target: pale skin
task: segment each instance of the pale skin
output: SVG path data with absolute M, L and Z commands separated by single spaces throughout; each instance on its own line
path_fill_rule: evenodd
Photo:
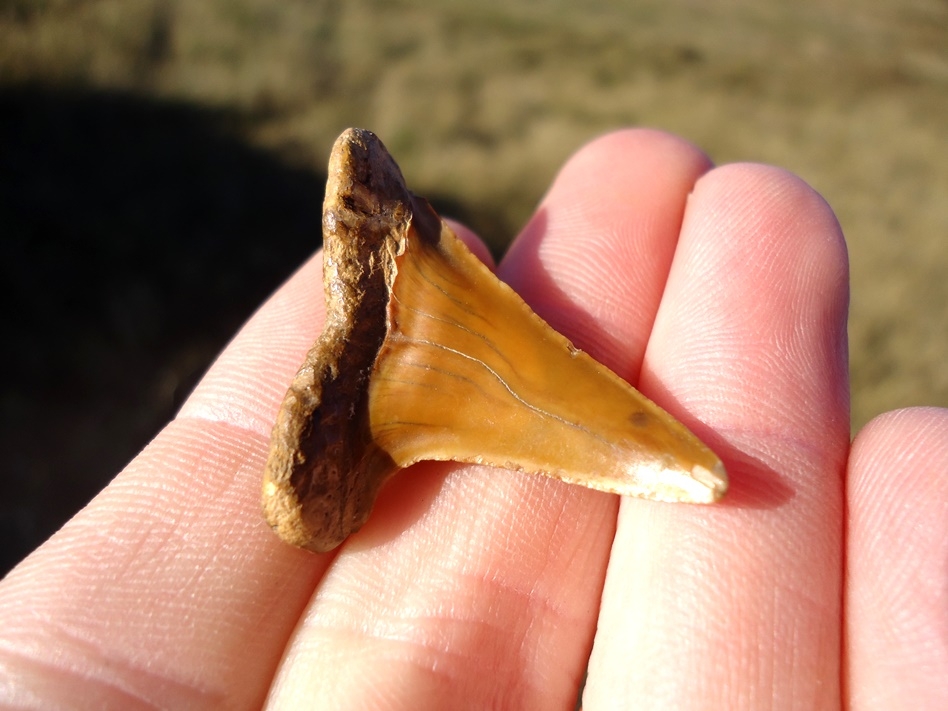
M 323 324 L 319 257 L 308 262 L 254 317 L 220 358 L 175 419 L 86 509 L 0 583 L 0 705 L 69 708 L 451 708 L 572 709 L 588 664 L 583 708 L 832 709 L 948 709 L 948 411 L 928 407 L 886 414 L 866 427 L 850 449 L 845 317 L 849 290 L 845 244 L 832 212 L 814 191 L 789 173 L 757 164 L 713 167 L 697 148 L 666 134 L 630 129 L 588 144 L 567 163 L 498 271 L 548 322 L 682 420 L 723 457 L 732 486 L 725 502 L 711 506 L 661 504 L 606 495 L 549 479 L 472 466 L 422 463 L 391 480 L 366 527 L 331 554 L 315 555 L 284 545 L 260 516 L 260 478 L 273 419 L 288 382 Z M 476 238 L 458 228 L 482 256 Z

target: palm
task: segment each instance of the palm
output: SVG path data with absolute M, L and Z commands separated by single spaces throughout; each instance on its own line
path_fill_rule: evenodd
M 948 413 L 934 409 L 900 413 L 874 423 L 849 453 L 846 250 L 832 213 L 809 188 L 785 173 L 759 166 L 711 167 L 697 150 L 667 135 L 632 130 L 598 140 L 571 160 L 498 271 L 549 322 L 697 430 L 726 460 L 733 485 L 727 502 L 710 508 L 624 500 L 552 481 L 483 468 L 422 464 L 396 478 L 384 493 L 369 524 L 335 555 L 310 555 L 279 543 L 259 514 L 259 478 L 272 419 L 286 382 L 323 322 L 319 265 L 314 259 L 267 304 L 226 351 L 175 420 L 88 508 L 9 576 L 0 588 L 0 693 L 6 702 L 36 698 L 48 706 L 254 708 L 268 698 L 273 707 L 571 708 L 588 664 L 584 708 L 943 708 L 947 662 L 944 575 L 948 455 Z

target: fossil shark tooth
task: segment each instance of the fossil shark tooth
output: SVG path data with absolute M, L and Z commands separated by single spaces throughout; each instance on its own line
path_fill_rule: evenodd
M 604 491 L 664 501 L 710 503 L 719 500 L 727 490 L 727 476 L 719 458 L 678 421 L 551 328 L 469 251 L 424 199 L 409 193 L 398 167 L 377 137 L 367 130 L 349 129 L 338 138 L 331 154 L 324 210 L 324 284 L 327 303 L 326 326 L 291 384 L 276 420 L 264 476 L 263 505 L 267 520 L 285 542 L 319 552 L 333 549 L 367 521 L 382 483 L 400 469 L 422 460 L 449 460 L 490 465 L 545 475 Z

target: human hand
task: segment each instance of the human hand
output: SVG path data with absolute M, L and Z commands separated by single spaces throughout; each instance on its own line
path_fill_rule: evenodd
M 623 131 L 595 141 L 572 158 L 497 271 L 552 325 L 686 423 L 724 458 L 732 486 L 723 504 L 705 507 L 623 499 L 550 480 L 480 467 L 426 462 L 400 474 L 385 488 L 366 527 L 332 554 L 314 555 L 281 544 L 259 514 L 260 478 L 273 419 L 287 384 L 323 324 L 320 261 L 314 258 L 267 303 L 224 352 L 176 418 L 93 502 L 0 583 L 0 703 L 30 707 L 115 708 L 276 708 L 572 708 L 588 664 L 584 708 L 945 708 L 947 666 L 945 564 L 948 559 L 948 412 L 926 408 L 888 415 L 869 425 L 849 452 L 846 316 L 848 281 L 844 243 L 831 211 L 813 191 L 787 173 L 761 166 L 737 165 L 713 169 L 701 153 L 678 139 L 650 131 Z

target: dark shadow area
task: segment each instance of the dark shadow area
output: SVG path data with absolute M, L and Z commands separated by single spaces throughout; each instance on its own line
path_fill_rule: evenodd
M 168 421 L 210 362 L 257 306 L 321 243 L 320 217 L 325 175 L 289 166 L 276 155 L 248 146 L 239 133 L 245 119 L 234 114 L 114 92 L 20 87 L 0 89 L 0 264 L 4 304 L 0 491 L 0 575 L 43 541 L 111 479 Z

